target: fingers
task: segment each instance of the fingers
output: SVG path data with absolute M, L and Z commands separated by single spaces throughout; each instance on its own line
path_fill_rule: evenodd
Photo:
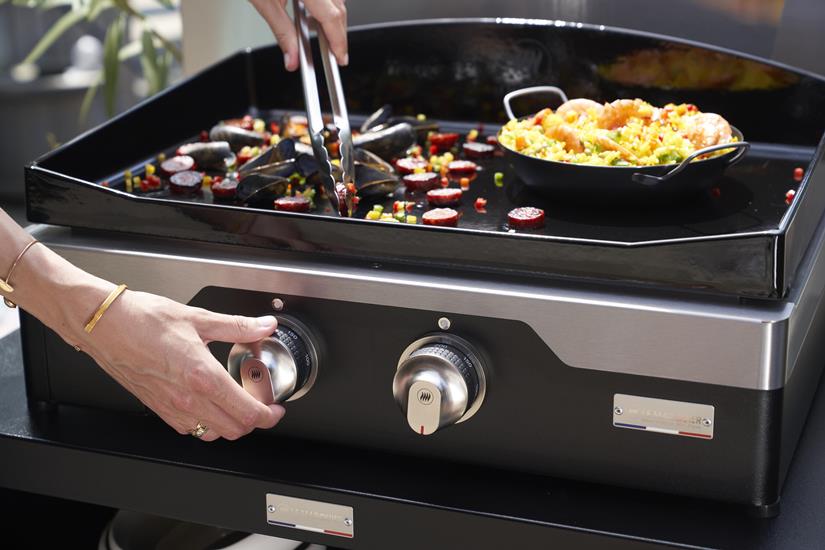
M 320 23 L 331 49 L 339 65 L 348 65 L 347 21 L 347 13 L 344 0 L 305 0 L 304 4 L 311 15 Z M 296 70 L 299 65 L 297 36 L 293 21 L 289 17 L 286 10 L 286 0 L 249 0 L 266 21 L 275 35 L 279 45 L 284 53 L 284 63 L 287 70 L 292 71 Z
M 277 0 L 250 0 L 251 3 L 265 20 L 269 26 L 276 38 L 279 46 L 284 54 L 284 62 L 285 68 L 289 71 L 293 71 L 297 69 L 299 64 L 298 55 L 298 47 L 296 31 L 293 22 L 288 15 L 285 8 L 285 3 Z
M 343 0 L 305 0 L 306 7 L 313 16 L 321 25 L 330 47 L 339 65 L 346 66 L 348 62 L 347 21 L 347 11 Z
M 279 405 L 268 406 L 258 401 L 243 389 L 214 358 L 204 347 L 202 355 L 198 357 L 199 364 L 191 369 L 187 382 L 200 402 L 208 401 L 210 406 L 203 409 L 211 421 L 213 417 L 221 423 L 220 427 L 216 426 L 221 436 L 230 439 L 235 439 L 250 432 L 256 428 L 267 429 L 276 425 L 285 414 L 284 408 Z M 222 431 L 225 426 L 229 431 Z
M 206 342 L 215 341 L 238 343 L 246 343 L 258 341 L 272 334 L 277 329 L 277 319 L 273 316 L 266 316 L 255 318 L 236 315 L 219 314 L 205 310 L 192 308 L 193 322 L 198 333 Z

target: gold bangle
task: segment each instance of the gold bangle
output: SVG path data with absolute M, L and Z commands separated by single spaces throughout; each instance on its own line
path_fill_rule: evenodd
M 121 284 L 109 294 L 86 325 L 84 329 L 86 333 L 91 333 L 100 319 L 105 313 L 111 305 L 123 292 L 127 288 L 127 284 Z
M 18 255 L 12 264 L 5 279 L 0 279 L 0 289 L 4 292 L 13 294 L 14 290 L 10 283 L 10 279 L 16 267 L 24 255 L 32 246 L 38 242 L 36 239 L 29 242 Z M 17 307 L 15 303 L 8 298 L 4 296 L 4 302 L 6 306 L 13 309 Z

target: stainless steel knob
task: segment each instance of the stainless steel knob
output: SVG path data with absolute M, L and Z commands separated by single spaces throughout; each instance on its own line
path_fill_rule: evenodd
M 408 347 L 401 356 L 393 382 L 393 396 L 404 413 L 411 429 L 421 435 L 429 435 L 440 429 L 468 419 L 478 411 L 486 395 L 486 379 L 485 370 L 481 357 L 469 343 L 454 335 L 436 334 L 418 340 Z
M 231 348 L 228 359 L 228 369 L 230 374 L 244 389 L 261 402 L 269 404 L 295 400 L 306 394 L 311 388 L 317 376 L 318 364 L 318 353 L 316 347 L 316 340 L 305 326 L 293 318 L 278 315 L 278 328 L 271 336 L 257 342 L 246 344 L 236 344 Z

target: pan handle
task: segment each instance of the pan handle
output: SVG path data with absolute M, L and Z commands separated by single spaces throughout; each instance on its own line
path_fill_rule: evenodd
M 724 149 L 739 148 L 740 150 L 728 161 L 727 165 L 729 166 L 736 163 L 742 158 L 751 145 L 743 140 L 735 143 L 719 144 L 703 148 L 696 151 L 684 159 L 683 161 L 668 172 L 661 176 L 638 173 L 631 175 L 634 182 L 652 186 L 657 185 L 671 178 L 686 168 L 692 160 L 700 156 L 708 153 Z
M 548 92 L 557 94 L 561 99 L 563 103 L 569 101 L 564 91 L 557 87 L 553 86 L 533 86 L 512 91 L 506 94 L 503 99 L 503 105 L 506 113 L 510 120 L 517 118 L 513 112 L 510 104 L 512 99 L 526 95 L 530 95 L 535 93 Z

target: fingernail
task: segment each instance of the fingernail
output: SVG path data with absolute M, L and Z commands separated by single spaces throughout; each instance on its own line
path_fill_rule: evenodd
M 344 55 L 342 60 L 341 63 L 342 66 L 346 66 L 348 65 L 349 59 L 348 53 Z
M 291 57 L 290 53 L 285 51 L 284 56 L 284 65 L 287 70 L 292 70 Z
M 258 323 L 261 328 L 267 328 L 271 327 L 277 323 L 277 319 L 273 316 L 264 316 L 258 318 Z

